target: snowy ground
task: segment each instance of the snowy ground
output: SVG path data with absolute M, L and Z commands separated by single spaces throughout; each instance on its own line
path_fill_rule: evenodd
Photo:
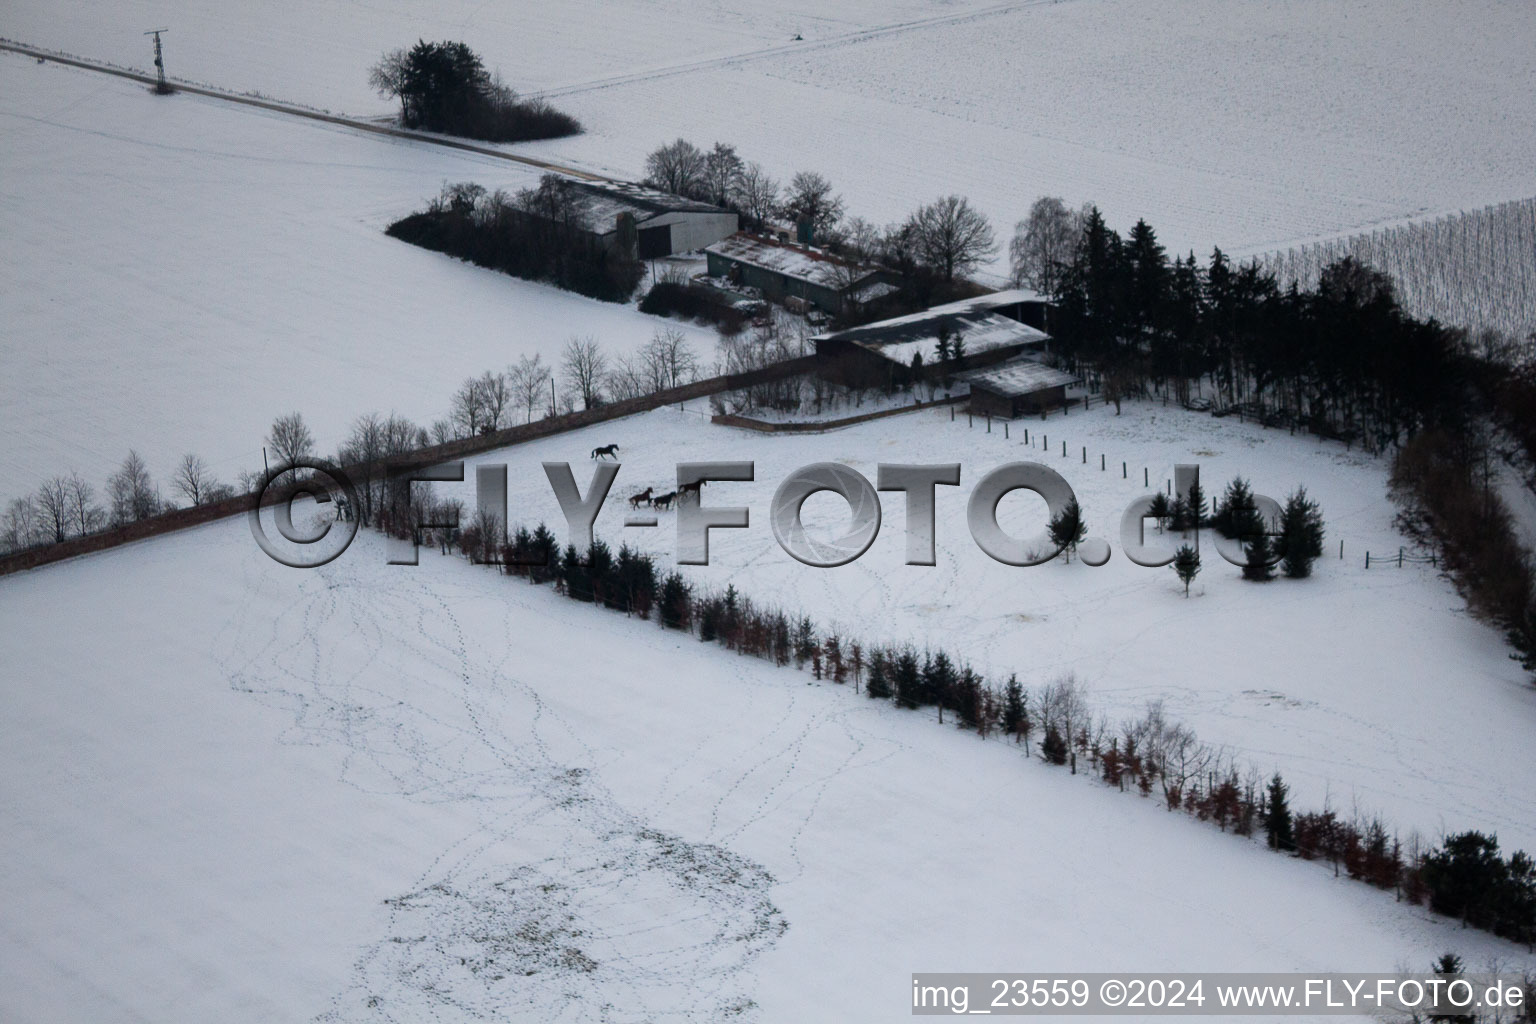
M 164 487 L 181 454 L 196 451 L 226 481 L 261 464 L 261 444 L 274 417 L 299 409 L 311 425 L 322 450 L 333 452 L 356 415 L 394 410 L 424 424 L 446 415 L 452 393 L 465 378 L 539 351 L 549 363 L 571 335 L 595 336 L 609 352 L 634 351 L 659 327 L 681 325 L 471 266 L 387 238 L 382 228 L 437 193 L 444 181 L 477 180 L 512 188 L 532 181 L 532 172 L 500 160 L 373 136 L 191 96 L 155 97 L 134 83 L 3 54 L 0 59 L 0 344 L 5 370 L 0 376 L 0 500 L 32 491 L 46 477 L 78 471 L 98 486 L 134 446 Z M 702 356 L 712 354 L 713 334 L 685 327 Z
M 344 557 L 318 572 L 283 569 L 257 552 L 244 521 L 233 520 L 0 581 L 0 616 L 12 638 L 0 682 L 0 1016 L 8 1020 L 699 1021 L 872 1020 L 906 1019 L 911 970 L 1392 970 L 1456 948 L 1474 964 L 1516 951 L 1374 891 L 1025 758 L 1012 746 L 952 731 L 791 670 L 774 668 L 427 552 L 418 568 L 387 567 L 378 538 L 364 534 Z M 1211 594 L 1178 611 L 1211 615 L 1231 597 Z
M 845 192 L 852 210 L 880 223 L 951 190 L 971 196 L 999 227 L 1009 227 L 1041 193 L 1100 203 L 1113 225 L 1147 216 L 1173 250 L 1256 252 L 1409 218 L 1528 196 L 1536 149 L 1536 11 L 1520 0 L 1443 4 L 1428 0 L 1296 0 L 1235 6 L 1212 0 L 1063 0 L 790 4 L 611 0 L 542 4 L 293 2 L 195 5 L 175 0 L 128 0 L 107 10 L 22 0 L 6 13 L 0 32 L 25 41 L 144 67 L 149 59 L 143 27 L 166 24 L 169 67 L 185 77 L 355 113 L 388 114 L 390 105 L 369 92 L 365 71 L 381 52 L 424 38 L 464 39 L 522 91 L 544 91 L 583 120 L 588 134 L 526 149 L 625 176 L 640 173 L 645 152 L 680 134 L 703 144 L 726 139 L 782 177 L 805 167 L 826 172 Z
M 1154 404 L 1128 403 L 1118 418 L 1111 407 L 1013 424 L 1010 441 L 945 409 L 874 421 L 822 434 L 771 436 L 704 425 L 703 410 L 666 410 L 513 449 L 477 460 L 508 463 L 514 520 L 565 523 L 538 464 L 546 459 L 571 460 L 585 489 L 591 447 L 621 442 L 622 468 L 598 524 L 599 536 L 649 547 L 673 561 L 677 547 L 670 513 L 656 530 L 624 529 L 625 496 L 649 485 L 670 490 L 677 461 L 734 459 L 755 461 L 757 482 L 706 486 L 706 504 L 749 506 L 752 528 L 712 533 L 710 567 L 688 569 L 700 581 L 723 589 L 729 581 L 757 600 L 805 610 L 827 625 L 870 639 L 941 644 L 969 656 L 990 679 L 1015 671 L 1031 686 L 1072 670 L 1086 680 L 1113 725 L 1162 697 L 1173 715 L 1266 773 L 1279 767 L 1306 805 L 1381 814 L 1390 824 L 1435 838 L 1444 830 L 1491 829 L 1510 848 L 1536 849 L 1536 768 L 1526 754 L 1536 719 L 1536 693 L 1497 632 L 1471 618 L 1451 586 L 1428 565 L 1363 569 L 1366 550 L 1378 559 L 1409 542 L 1394 529 L 1382 460 L 1329 443 Z M 1119 520 L 1148 470 L 1154 486 L 1164 486 L 1176 463 L 1198 463 L 1209 494 L 1240 472 L 1261 492 L 1281 500 L 1299 484 L 1321 503 L 1327 523 L 1326 555 L 1312 580 L 1250 585 L 1210 547 L 1188 601 L 1171 570 L 1136 567 L 1120 551 Z M 818 461 L 846 462 L 874 481 L 878 462 L 961 462 L 962 486 L 938 489 L 937 566 L 904 566 L 904 511 L 899 495 L 886 495 L 881 534 L 863 558 L 839 569 L 808 569 L 780 550 L 766 520 L 771 494 L 793 469 Z M 1059 561 L 1030 569 L 1005 568 L 978 550 L 964 525 L 966 499 L 980 477 L 1004 461 L 1035 459 L 1057 469 L 1076 490 L 1093 535 L 1109 540 L 1116 554 L 1102 569 Z M 1017 494 L 1004 499 L 1000 513 L 1021 537 L 1044 529 L 1043 502 Z M 848 518 L 842 500 L 823 493 L 806 502 L 806 523 L 834 537 Z M 473 485 L 459 491 L 473 505 Z M 1041 453 L 1041 429 L 1052 449 Z

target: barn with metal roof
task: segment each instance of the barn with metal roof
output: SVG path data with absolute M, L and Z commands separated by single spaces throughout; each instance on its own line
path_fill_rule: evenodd
M 925 311 L 814 337 L 817 355 L 828 365 L 828 375 L 849 383 L 881 384 L 907 381 L 914 354 L 921 354 L 923 364 L 929 367 L 940 361 L 940 338 L 952 354 L 957 342 L 963 354 L 955 368 L 969 368 L 998 362 L 1026 351 L 1042 351 L 1049 337 L 1043 331 L 990 308 L 982 297 L 931 308 Z
M 735 233 L 738 226 L 737 214 L 721 208 L 636 184 L 623 182 L 596 182 L 571 180 L 570 185 L 582 226 L 604 245 L 617 244 L 624 218 L 632 218 L 636 234 L 636 255 L 642 260 L 702 249 Z

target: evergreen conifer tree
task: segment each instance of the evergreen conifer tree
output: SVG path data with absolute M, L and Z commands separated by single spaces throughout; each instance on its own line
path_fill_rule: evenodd
M 1299 487 L 1287 499 L 1281 519 L 1282 571 L 1288 578 L 1304 578 L 1310 575 L 1312 563 L 1321 556 L 1324 533 L 1320 509 L 1317 503 L 1308 499 L 1304 487 Z
M 1058 515 L 1051 520 L 1048 528 L 1051 541 L 1061 550 L 1067 552 L 1067 562 L 1078 545 L 1086 536 L 1086 525 L 1078 502 L 1073 498 Z
M 690 598 L 688 586 L 679 573 L 673 572 L 666 577 L 661 587 L 658 602 L 660 606 L 659 620 L 664 627 L 675 629 L 686 629 L 690 624 Z
M 1292 851 L 1295 847 L 1291 812 L 1288 805 L 1288 788 L 1277 771 L 1268 784 L 1264 821 L 1269 848 L 1281 851 Z
M 1190 584 L 1200 571 L 1201 565 L 1200 557 L 1197 550 L 1188 544 L 1181 546 L 1176 553 L 1172 566 L 1178 577 L 1184 585 L 1184 594 L 1188 597 Z
M 915 709 L 921 705 L 923 683 L 919 664 L 914 650 L 909 647 L 904 649 L 895 657 L 892 675 L 896 702 L 899 706 L 910 709 Z
M 1246 580 L 1257 582 L 1271 581 L 1274 577 L 1273 556 L 1273 546 L 1270 536 L 1262 531 L 1260 526 L 1260 532 L 1254 533 L 1251 540 L 1244 546 L 1245 562 L 1242 568 L 1242 577 Z
M 1062 734 L 1053 723 L 1048 727 L 1042 742 L 1042 756 L 1047 762 L 1058 766 L 1065 765 L 1068 759 L 1068 745 Z
M 1208 512 L 1206 499 L 1203 490 L 1197 481 L 1191 483 L 1186 499 L 1186 514 L 1189 529 L 1199 529 L 1208 522 Z
M 1002 727 L 1005 733 L 1014 736 L 1016 743 L 1027 738 L 1030 728 L 1027 707 L 1027 698 L 1016 676 L 1011 674 L 1005 686 L 1002 707 Z
M 1252 491 L 1248 484 L 1242 477 L 1237 476 L 1227 486 L 1222 499 L 1215 513 L 1211 518 L 1211 525 L 1225 538 L 1236 539 L 1242 536 L 1250 521 L 1248 517 L 1256 515 Z
M 867 696 L 873 699 L 889 699 L 892 695 L 892 686 L 889 674 L 890 666 L 888 656 L 884 650 L 876 649 L 869 656 L 867 680 L 865 690 Z
M 1149 514 L 1156 522 L 1156 529 L 1161 533 L 1168 526 L 1173 515 L 1173 508 L 1166 494 L 1159 490 L 1151 500 Z

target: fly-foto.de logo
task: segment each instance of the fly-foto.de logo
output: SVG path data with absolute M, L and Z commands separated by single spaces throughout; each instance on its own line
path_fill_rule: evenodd
M 847 565 L 865 554 L 878 536 L 885 518 L 881 492 L 887 493 L 903 514 L 906 565 L 936 565 L 936 489 L 962 485 L 961 463 L 878 464 L 875 481 L 842 463 L 822 462 L 800 467 L 780 482 L 766 513 L 775 539 L 785 553 L 808 567 L 827 568 Z M 429 466 L 385 466 L 381 478 L 358 486 L 344 470 L 316 460 L 275 472 L 254 501 L 248 516 L 256 541 L 269 556 L 290 567 L 314 568 L 336 559 L 355 538 L 364 502 L 360 486 L 402 499 L 405 507 L 422 508 L 411 500 L 414 486 L 465 481 L 463 461 Z M 999 563 L 1023 567 L 1041 565 L 1072 547 L 1086 566 L 1102 566 L 1110 560 L 1113 547 L 1103 538 L 1086 536 L 1087 516 L 1068 481 L 1055 470 L 1037 462 L 1010 462 L 990 470 L 973 485 L 967 501 L 966 526 L 977 547 Z M 675 490 L 659 495 L 653 487 L 630 497 L 624 528 L 659 528 L 661 510 L 674 514 L 678 565 L 708 565 L 711 531 L 751 528 L 751 508 L 727 503 L 731 485 L 757 480 L 754 461 L 678 462 Z M 594 543 L 596 522 L 619 476 L 622 463 L 598 461 L 583 492 L 568 462 L 545 462 L 540 465 L 567 525 L 567 543 L 583 551 Z M 1156 524 L 1157 496 L 1148 493 L 1132 500 L 1119 517 L 1119 542 L 1124 556 L 1144 567 L 1165 567 L 1177 557 L 1173 548 L 1149 535 L 1148 522 Z M 477 519 L 505 531 L 509 522 L 508 464 L 480 464 L 475 469 Z M 1016 490 L 1035 494 L 1046 503 L 1049 527 L 1032 536 L 1014 536 L 1001 527 L 996 511 L 1003 498 Z M 800 518 L 806 500 L 821 491 L 839 495 L 849 508 L 848 524 L 835 538 L 813 536 Z M 417 514 L 403 536 L 389 536 L 389 564 L 415 566 L 423 532 L 458 529 L 459 523 Z M 1271 541 L 1271 565 L 1284 558 L 1280 505 L 1270 497 L 1254 493 L 1250 522 Z M 1234 566 L 1246 566 L 1253 536 L 1210 534 L 1219 554 Z M 1169 491 L 1185 497 L 1199 485 L 1199 464 L 1176 465 Z M 334 511 L 312 517 L 302 529 L 295 522 L 294 507 L 307 498 Z M 278 538 L 270 536 L 262 510 L 267 509 Z M 1201 530 L 1190 530 L 1198 544 Z

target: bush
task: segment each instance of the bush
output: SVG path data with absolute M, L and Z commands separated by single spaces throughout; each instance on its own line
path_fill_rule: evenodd
M 657 281 L 639 303 L 639 309 L 644 313 L 695 320 L 715 325 L 725 334 L 739 333 L 745 326 L 746 317 L 719 293 L 709 287 L 688 282 Z

